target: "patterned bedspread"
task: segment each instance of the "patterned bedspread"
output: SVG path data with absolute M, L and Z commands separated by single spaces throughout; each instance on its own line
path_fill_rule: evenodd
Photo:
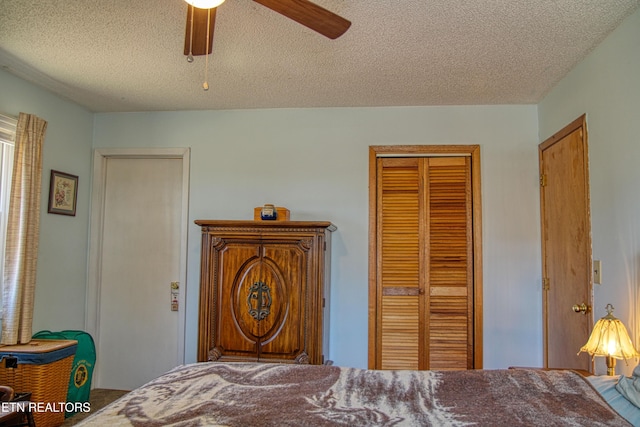
M 378 371 L 330 366 L 238 363 L 222 363 L 212 362 L 181 366 L 133 391 L 78 425 L 85 426 L 351 426 L 556 426 L 625 426 L 630 425 L 612 410 L 592 387 L 579 374 L 568 371 L 516 370 L 437 371 Z

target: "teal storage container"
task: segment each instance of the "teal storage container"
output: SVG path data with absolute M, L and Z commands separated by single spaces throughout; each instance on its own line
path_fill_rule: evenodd
M 75 340 L 78 342 L 75 356 L 72 366 L 67 397 L 67 402 L 89 402 L 92 376 L 96 360 L 96 353 L 94 340 L 89 333 L 77 330 L 67 330 L 59 332 L 41 331 L 33 335 L 33 339 L 70 340 Z M 68 418 L 75 412 L 68 412 L 64 415 Z

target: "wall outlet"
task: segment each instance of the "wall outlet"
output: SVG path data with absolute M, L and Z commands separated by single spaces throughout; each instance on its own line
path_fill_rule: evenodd
M 594 283 L 599 284 L 603 283 L 602 282 L 602 274 L 601 270 L 602 266 L 600 260 L 594 260 L 593 265 L 593 277 Z

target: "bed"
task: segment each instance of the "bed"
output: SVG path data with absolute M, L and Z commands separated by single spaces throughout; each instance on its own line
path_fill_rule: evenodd
M 78 424 L 82 426 L 245 426 L 497 426 L 537 425 L 552 426 L 627 426 L 631 425 L 609 405 L 590 382 L 574 371 L 525 369 L 450 371 L 379 371 L 324 365 L 201 362 L 180 366 L 126 395 Z

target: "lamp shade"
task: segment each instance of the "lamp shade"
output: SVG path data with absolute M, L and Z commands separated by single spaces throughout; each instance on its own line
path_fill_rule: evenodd
M 222 4 L 225 0 L 185 0 L 187 3 L 197 8 L 204 9 L 209 9 L 214 8 Z
M 613 306 L 609 303 L 606 308 L 608 313 L 606 316 L 597 321 L 595 325 L 588 341 L 580 350 L 588 353 L 593 356 L 606 356 L 617 359 L 630 359 L 640 356 L 633 344 L 623 323 L 612 315 Z

